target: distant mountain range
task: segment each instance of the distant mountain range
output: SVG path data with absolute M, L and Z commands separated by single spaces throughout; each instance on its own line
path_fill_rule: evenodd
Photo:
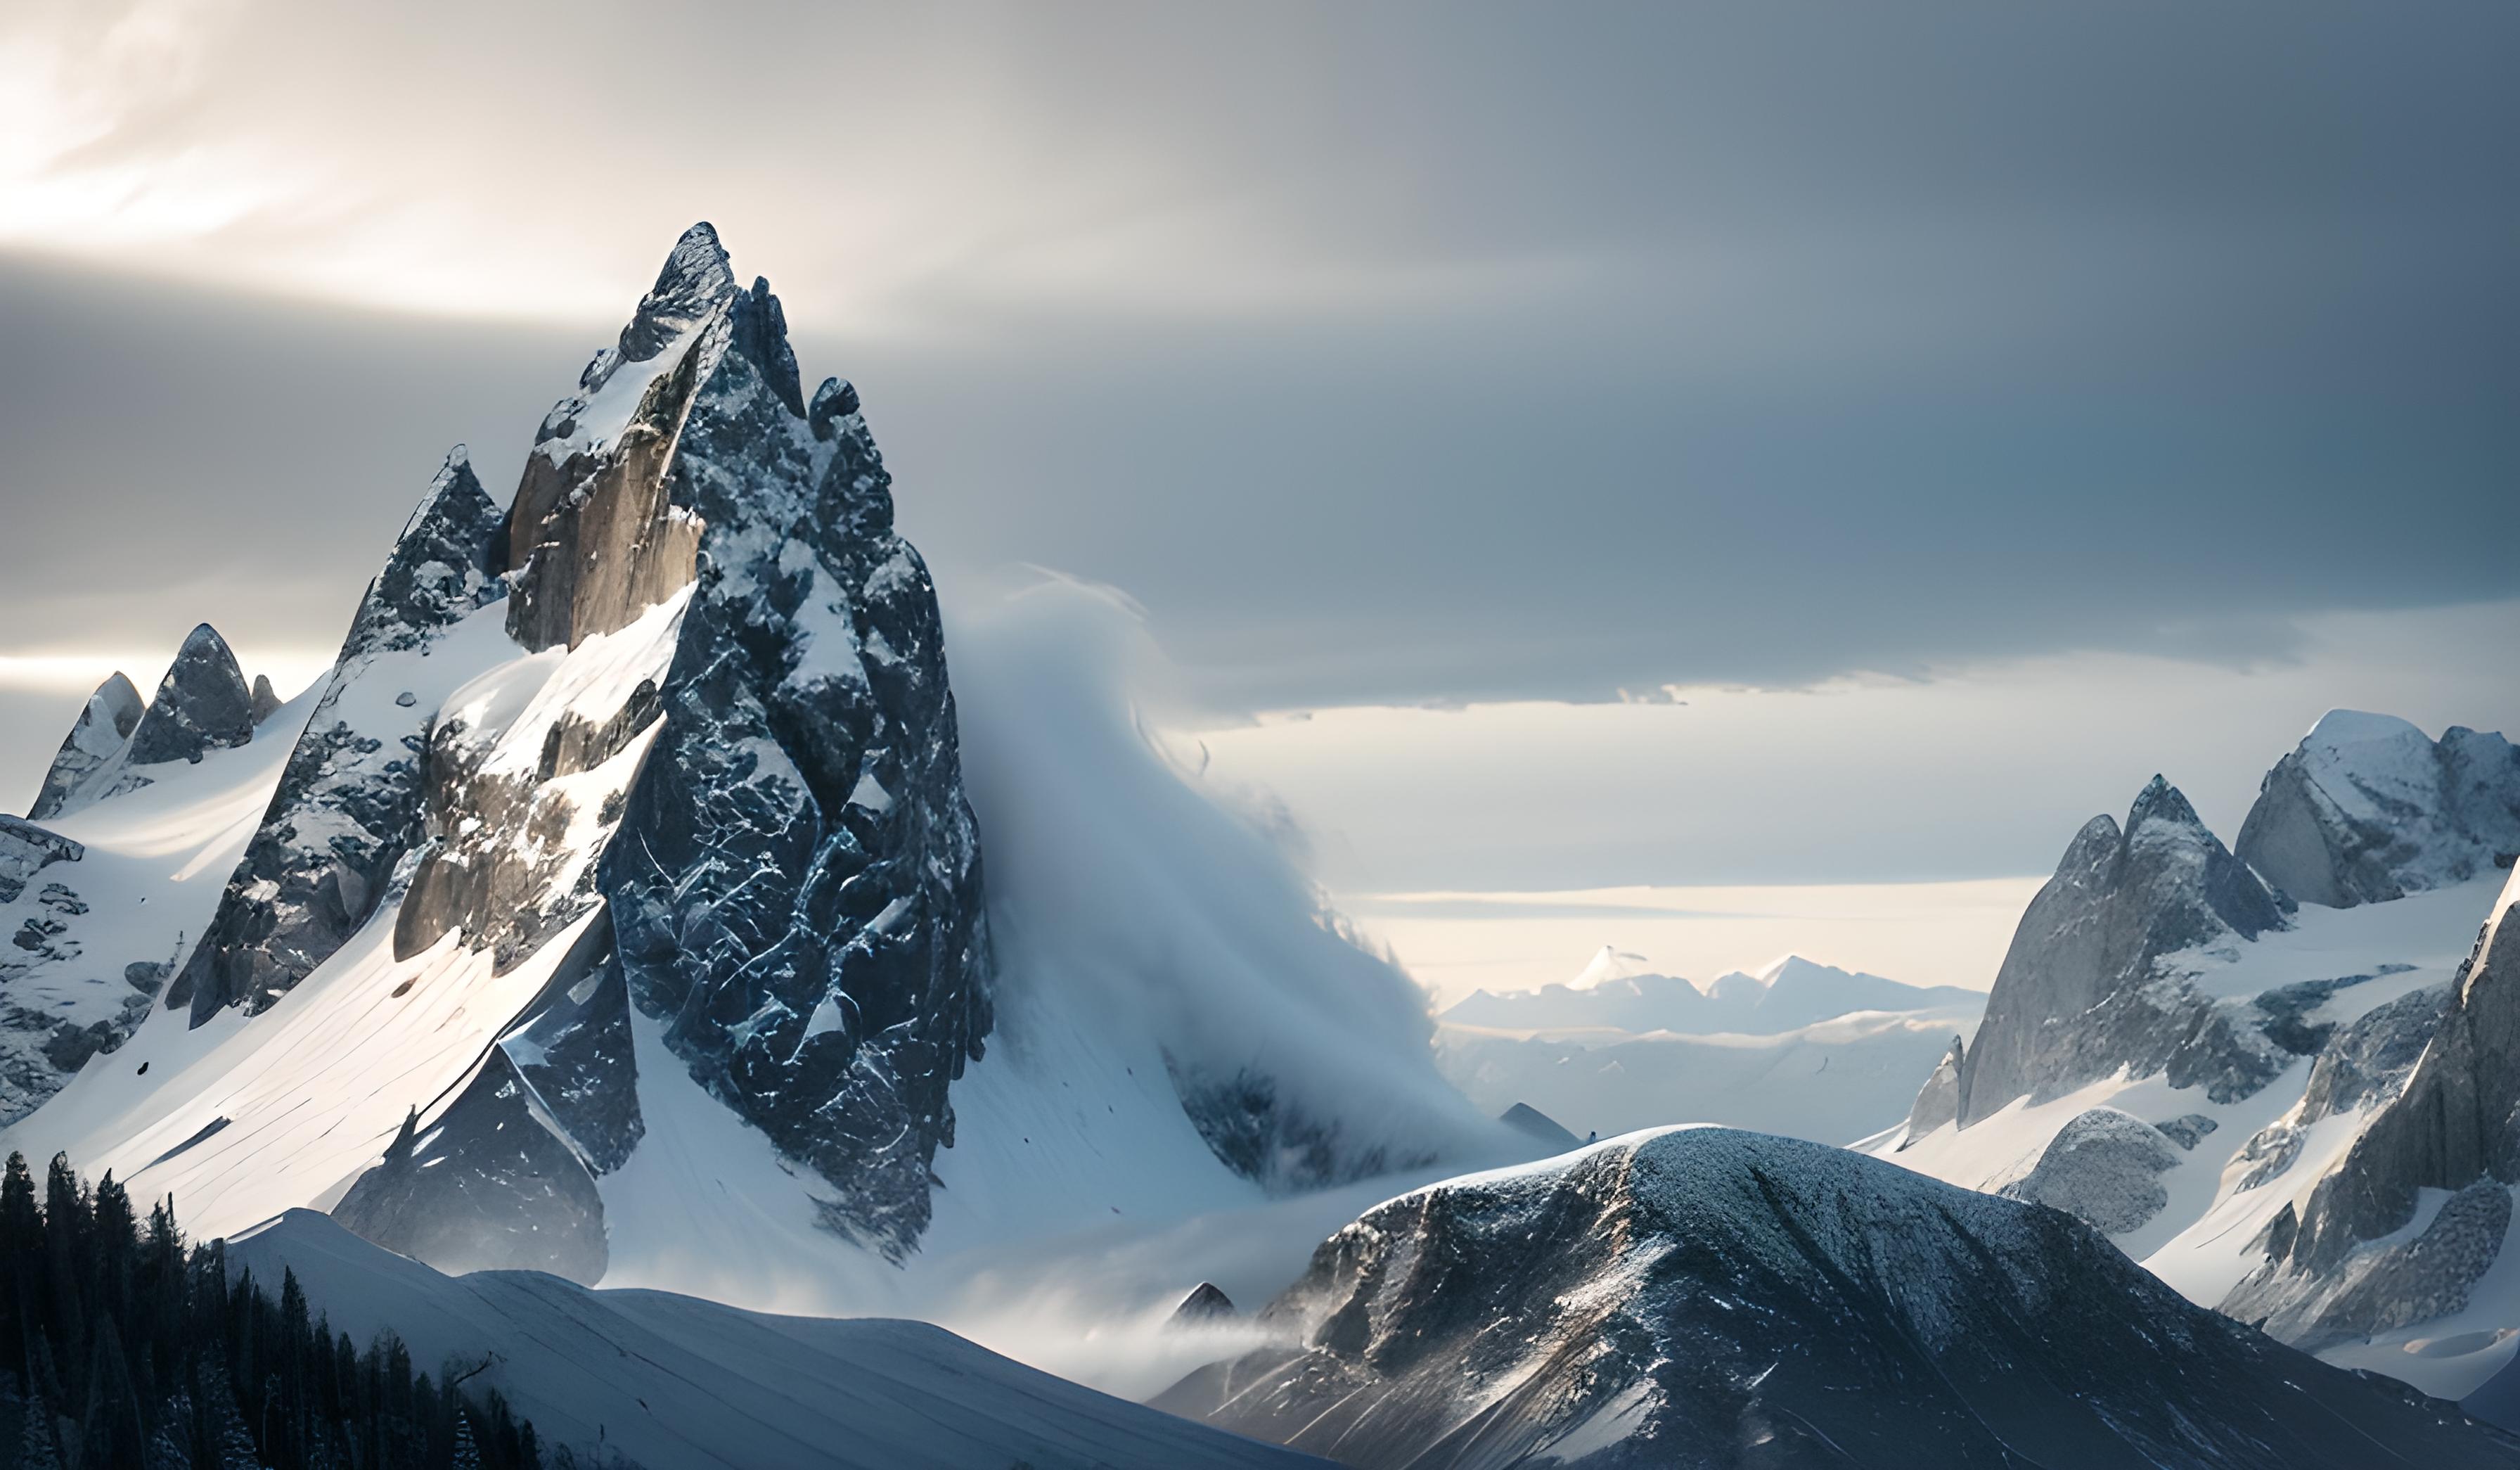
M 1984 993 L 1952 987 L 1914 987 L 1872 974 L 1845 970 L 1789 955 L 1756 972 L 1729 971 L 1705 987 L 1645 969 L 1642 958 L 1605 945 L 1572 983 L 1498 994 L 1481 988 L 1440 1013 L 1447 1025 L 1521 1031 L 1603 1029 L 1639 1034 L 1660 1031 L 1691 1035 L 1726 1034 L 1772 1035 L 1849 1014 L 1871 1011 L 1901 1013 L 1982 1004 Z

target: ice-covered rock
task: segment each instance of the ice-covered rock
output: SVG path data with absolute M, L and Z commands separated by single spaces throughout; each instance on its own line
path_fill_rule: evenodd
M 2067 1123 L 2049 1142 L 2030 1173 L 2000 1191 L 2006 1197 L 2060 1209 L 2106 1234 L 2125 1234 L 2150 1221 L 2169 1202 L 2158 1176 L 2181 1162 L 2170 1138 L 2160 1129 L 2119 1110 L 2105 1107 L 2089 1110 Z
M 2520 751 L 2498 734 L 2452 726 L 2434 742 L 2413 724 L 2393 716 L 2339 710 L 2330 712 L 2268 772 L 2235 845 L 2239 857 L 2297 900 L 2339 908 L 2465 882 L 2520 849 Z
M 2257 1021 L 2200 995 L 2167 960 L 2181 951 L 2246 942 L 2287 923 L 2282 901 L 2207 829 L 2182 795 L 2157 775 L 2134 803 L 2124 829 L 2106 816 L 2095 817 L 2078 833 L 2051 879 L 2029 903 L 1989 995 L 1985 1018 L 1960 1070 L 1958 1117 L 1963 1128 L 2020 1097 L 2048 1098 L 2124 1069 L 2139 1077 L 2167 1071 L 2174 1085 L 2200 1085 L 2225 1096 L 2247 1095 L 2279 1072 L 2288 1053 L 2265 1036 Z
M 1450 1180 L 1379 1205 L 1319 1248 L 1305 1276 L 1258 1317 L 1293 1339 L 1192 1373 L 1153 1403 L 1371 1470 L 1516 1465 L 1987 1466 L 2071 1463 L 2346 1470 L 2374 1464 L 2508 1465 L 2520 1445 L 2386 1380 L 2335 1370 L 2179 1297 L 2069 1215 L 1944 1185 L 1861 1154 L 1707 1127 L 1640 1133 L 1540 1165 Z
M 253 722 L 251 693 L 230 649 L 213 627 L 202 622 L 189 634 L 131 736 L 125 756 L 129 764 L 142 766 L 177 760 L 198 762 L 209 749 L 241 747 L 251 738 Z
M 40 822 L 61 812 L 77 797 L 84 781 L 122 753 L 146 709 L 136 687 L 118 670 L 100 684 L 86 702 L 46 774 L 37 798 L 26 811 L 29 818 Z

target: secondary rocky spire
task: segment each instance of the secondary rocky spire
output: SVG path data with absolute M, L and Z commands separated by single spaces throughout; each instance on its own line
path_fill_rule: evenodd
M 60 813 L 89 776 L 121 754 L 146 711 L 140 694 L 125 674 L 117 670 L 98 686 L 88 699 L 46 774 L 37 798 L 26 812 L 30 819 L 43 820 Z
M 199 624 L 186 639 L 131 737 L 126 759 L 135 766 L 177 760 L 198 762 L 209 750 L 242 746 L 250 741 L 253 723 L 251 692 L 230 648 L 207 622 Z
M 2124 828 L 2103 814 L 2080 830 L 2052 877 L 2027 907 L 1989 996 L 1988 1014 L 1959 1071 L 1958 1120 L 1964 1127 L 2024 1094 L 2047 1098 L 2128 1066 L 2139 1075 L 2170 1067 L 2176 1082 L 2215 1078 L 2247 1091 L 2258 1070 L 2271 1076 L 2281 1064 L 2231 1030 L 2206 1000 L 2178 985 L 2160 986 L 2156 963 L 2176 951 L 2222 939 L 2247 940 L 2287 924 L 2280 899 L 2210 832 L 2182 794 L 2157 774 L 2134 803 Z
M 458 445 L 448 454 L 361 602 L 334 668 L 242 862 L 231 877 L 212 920 L 168 992 L 168 1005 L 190 1004 L 197 1026 L 232 1002 L 264 1009 L 331 956 L 374 911 L 397 863 L 420 834 L 420 753 L 426 750 L 430 717 L 407 687 L 424 678 L 406 655 L 421 655 L 452 624 L 504 590 L 488 570 L 504 520 Z

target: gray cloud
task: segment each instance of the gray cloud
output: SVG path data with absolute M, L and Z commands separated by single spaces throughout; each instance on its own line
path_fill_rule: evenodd
M 59 168 L 147 167 L 205 142 L 279 149 L 257 204 L 223 226 L 140 247 L 25 231 L 0 270 L 9 350 L 0 366 L 0 616 L 12 646 L 169 646 L 203 616 L 246 644 L 327 644 L 445 444 L 467 438 L 495 482 L 608 324 L 588 301 L 630 302 L 676 227 L 705 214 L 788 296 L 809 369 L 855 377 L 901 481 L 902 520 L 950 580 L 1011 560 L 1045 563 L 1129 588 L 1210 694 L 1248 706 L 1609 695 L 1679 680 L 1777 683 L 2057 649 L 2138 649 L 2236 664 L 2287 657 L 2303 615 L 2473 601 L 2520 592 L 2520 294 L 2508 269 L 2520 233 L 2507 158 L 2520 104 L 2501 68 L 2520 32 L 2509 7 L 1734 7 L 856 10 L 754 4 L 707 27 L 670 7 L 373 13 L 248 4 L 192 42 L 186 87 L 142 95 Z M 357 297 L 365 260 L 496 316 L 531 308 L 501 286 L 547 288 L 562 325 L 417 317 L 284 301 L 244 289 Z M 147 284 L 95 262 L 213 283 Z

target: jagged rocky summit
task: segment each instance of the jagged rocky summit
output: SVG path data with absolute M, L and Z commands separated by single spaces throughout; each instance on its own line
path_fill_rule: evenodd
M 2235 850 L 2245 862 L 2297 900 L 2335 907 L 2387 900 L 2466 881 L 2520 852 L 2520 752 L 2499 734 L 2451 726 L 2437 743 L 2412 724 L 2395 716 L 2332 710 L 2269 772 L 2240 831 Z
M 40 821 L 57 815 L 91 774 L 121 753 L 142 718 L 146 705 L 126 674 L 116 671 L 106 679 L 89 698 L 47 771 L 38 795 L 26 810 L 29 819 Z
M 1683 1128 L 1632 1135 L 1556 1161 L 1435 1184 L 1377 1207 L 1322 1245 L 1302 1280 L 1259 1314 L 1291 1340 L 1195 1372 L 1153 1403 L 1371 1470 L 1535 1464 L 1953 1467 L 2049 1464 L 2366 1470 L 2373 1465 L 2510 1465 L 2520 1445 L 2397 1384 L 2331 1368 L 2181 1298 L 2067 1214 L 1948 1186 L 1844 1150 L 1724 1129 Z
M 2189 986 L 2175 957 L 2182 952 L 2247 941 L 2286 925 L 2287 902 L 2223 846 L 2175 788 L 2157 775 L 2135 802 L 2123 828 L 2103 814 L 2078 832 L 2053 876 L 2026 908 L 1988 998 L 1985 1020 L 1958 1065 L 1956 1117 L 1963 1128 L 2022 1096 L 2044 1100 L 2127 1068 L 2139 1077 L 2166 1071 L 2172 1082 L 2237 1097 L 2256 1089 L 2280 1071 L 2290 1053 L 2266 1035 L 2260 1016 L 2244 1007 L 2216 1002 Z
M 151 784 L 148 767 L 178 761 L 197 764 L 210 750 L 240 747 L 250 741 L 255 725 L 277 706 L 266 677 L 258 682 L 262 698 L 248 684 L 230 648 L 213 627 L 203 622 L 187 636 L 155 694 L 144 706 L 129 678 L 117 670 L 91 695 L 60 749 L 27 814 L 30 820 L 44 821 L 67 815 L 105 798 Z
M 892 528 L 890 481 L 847 383 L 803 392 L 777 297 L 737 283 L 713 230 L 702 224 L 684 235 L 631 321 L 545 419 L 512 504 L 502 513 L 458 448 L 442 468 L 361 604 L 335 669 L 216 915 L 173 989 L 199 1026 L 230 1007 L 258 1015 L 331 964 L 384 942 L 408 989 L 446 966 L 537 982 L 454 1087 L 406 1099 L 408 1125 L 334 1212 L 370 1239 L 448 1267 L 536 1266 L 592 1281 L 607 1265 L 600 1178 L 626 1164 L 646 1131 L 638 1033 L 805 1172 L 827 1226 L 894 1255 L 912 1249 L 927 1219 L 930 1159 L 954 1134 L 948 1088 L 990 1031 L 989 959 L 976 831 L 964 796 L 934 592 L 924 565 Z

